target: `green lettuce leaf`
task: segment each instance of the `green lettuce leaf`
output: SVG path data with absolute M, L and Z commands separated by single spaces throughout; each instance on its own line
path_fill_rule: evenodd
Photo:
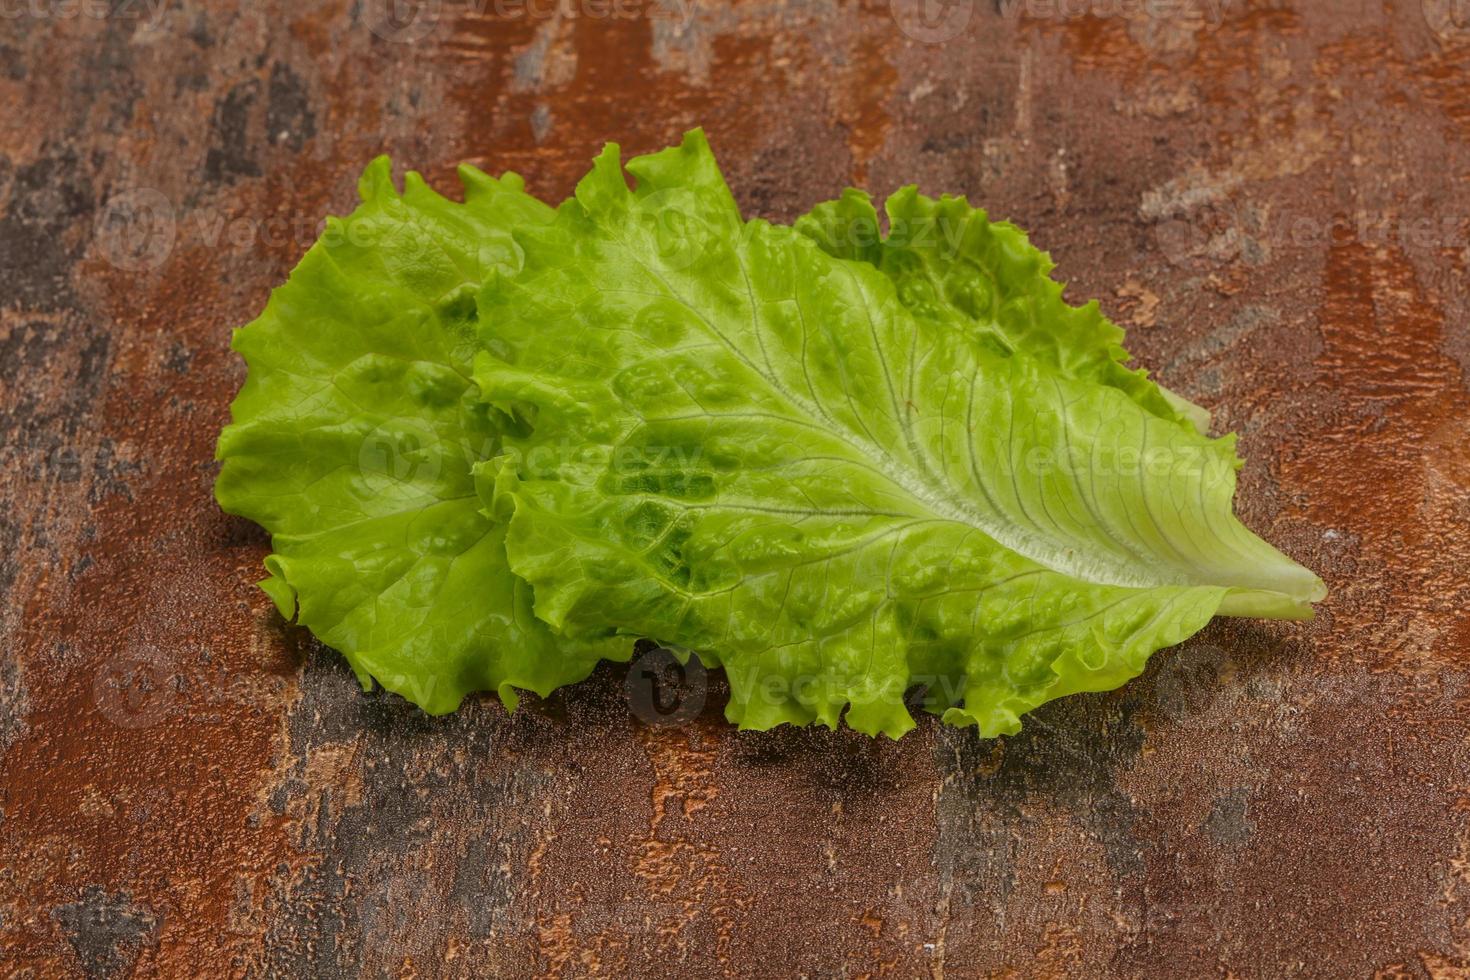
M 1141 671 L 1150 653 L 1193 634 L 1215 614 L 1306 618 L 1322 582 L 1249 532 L 1231 513 L 1236 467 L 1230 444 L 1203 438 L 1147 379 L 1122 367 L 1116 328 L 1085 313 L 1048 340 L 1041 263 L 994 264 L 990 306 L 949 297 L 927 307 L 881 254 L 831 255 L 795 230 L 742 220 L 700 133 L 692 133 L 680 147 L 631 161 L 632 191 L 612 146 L 551 222 L 516 228 L 523 264 L 491 275 L 479 297 L 481 347 L 473 375 L 488 403 L 531 424 L 504 437 L 505 454 L 475 467 L 488 511 L 511 521 L 505 547 L 512 569 L 534 589 L 536 615 L 561 633 L 593 643 L 622 632 L 653 637 L 725 664 L 733 695 L 726 714 L 745 728 L 817 722 L 896 736 L 914 725 L 903 696 L 914 685 L 925 687 L 924 707 L 990 735 L 1018 731 L 1022 713 L 1065 693 L 1113 688 Z M 1005 313 L 1030 296 L 1036 323 Z
M 463 167 L 464 205 L 441 198 L 410 172 L 401 195 L 394 188 L 386 157 L 370 165 L 359 184 L 363 204 L 347 219 L 329 219 L 327 230 L 254 322 L 236 332 L 233 345 L 250 368 L 217 448 L 223 466 L 215 490 L 222 509 L 257 521 L 273 536 L 265 587 L 285 618 L 296 616 L 322 640 L 346 655 L 366 688 L 370 677 L 434 713 L 452 711 L 470 691 L 492 690 L 514 708 L 517 688 L 546 693 L 585 677 L 601 657 L 627 657 L 627 643 L 566 641 L 555 637 L 532 613 L 529 587 L 510 573 L 504 557 L 505 528 L 481 514 L 470 466 L 499 452 L 502 428 L 516 424 L 485 406 L 469 375 L 476 346 L 474 293 L 492 269 L 515 270 L 521 258 L 509 230 L 550 221 L 553 211 L 526 194 L 515 174 L 497 180 Z
M 971 207 L 965 199 L 946 195 L 935 201 L 908 185 L 885 201 L 888 231 L 883 233 L 869 194 L 850 188 L 837 200 L 820 204 L 795 222 L 795 229 L 816 241 L 829 255 L 871 263 L 893 281 L 900 299 L 911 312 L 967 330 L 1003 354 L 1019 350 L 1068 377 L 1116 387 L 1151 413 L 1190 425 L 1203 435 L 1208 431 L 1208 412 L 1151 381 L 1146 370 L 1128 370 L 1123 330 L 1104 317 L 1096 301 L 1074 308 L 1063 300 L 1063 285 L 1050 277 L 1055 266 L 1049 255 L 1033 246 L 1023 231 L 1008 222 L 991 222 L 984 211 Z M 1219 443 L 1221 453 L 1233 453 L 1233 441 Z

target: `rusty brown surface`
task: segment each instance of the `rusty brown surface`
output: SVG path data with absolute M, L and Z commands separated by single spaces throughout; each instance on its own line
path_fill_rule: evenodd
M 1456 0 L 1004 0 L 625 4 L 539 4 L 443 1 L 436 21 L 373 32 L 374 3 L 24 2 L 0 9 L 0 630 L 0 975 L 50 976 L 1463 976 L 1470 967 L 1470 780 L 1465 662 L 1470 653 L 1470 338 L 1465 270 L 1470 222 L 1470 9 Z M 654 729 L 632 716 L 618 669 L 510 717 L 485 701 L 433 720 L 393 697 L 361 695 L 340 659 L 280 621 L 254 587 L 264 536 L 212 505 L 212 444 L 243 370 L 226 345 L 310 242 L 321 214 L 348 210 L 357 169 L 382 149 L 446 187 L 459 160 L 521 172 L 543 197 L 563 196 L 606 138 L 644 152 L 704 124 L 748 213 L 786 220 L 852 181 L 962 193 L 1032 230 L 1080 299 L 1095 296 L 1126 326 L 1138 359 L 1243 435 L 1242 516 L 1325 578 L 1334 592 L 1313 624 L 1216 623 L 1121 691 L 1048 705 L 1018 737 L 990 742 L 928 722 L 897 744 L 816 730 L 737 735 L 719 720 L 719 689 L 693 724 Z M 140 210 L 172 217 L 172 240 L 130 247 L 114 226 Z

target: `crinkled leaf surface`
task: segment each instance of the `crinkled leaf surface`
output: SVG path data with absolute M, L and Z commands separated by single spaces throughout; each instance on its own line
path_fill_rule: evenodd
M 523 266 L 491 277 L 480 297 L 481 353 L 474 376 L 489 402 L 533 420 L 529 430 L 506 435 L 507 454 L 476 469 L 493 513 L 511 515 L 506 548 L 513 570 L 533 586 L 537 615 L 568 635 L 592 638 L 620 630 L 678 644 L 725 663 L 733 692 L 727 715 L 747 728 L 816 721 L 898 736 L 913 724 L 902 697 L 914 683 L 927 686 L 927 708 L 989 735 L 1017 731 L 1021 713 L 1065 693 L 1112 688 L 1138 673 L 1153 650 L 1181 641 L 1218 613 L 1300 618 L 1323 593 L 1321 581 L 1253 535 L 1233 517 L 1234 455 L 1196 433 L 1144 378 L 1121 369 L 1106 330 L 1092 352 L 1074 352 L 1069 334 L 1048 342 L 1011 329 L 986 338 L 980 307 L 962 324 L 942 310 L 909 310 L 882 256 L 834 257 L 792 229 L 743 222 L 699 133 L 680 147 L 630 163 L 638 187 L 631 191 L 612 147 L 550 223 L 516 230 Z M 1028 286 L 1005 280 L 994 295 L 1023 295 Z M 1040 276 L 1039 265 L 995 275 Z
M 347 219 L 335 220 L 254 322 L 236 332 L 234 344 L 250 370 L 217 448 L 223 467 L 215 491 L 222 508 L 258 522 L 272 534 L 271 577 L 262 584 L 288 619 L 294 612 L 318 637 L 347 656 L 366 686 L 369 675 L 434 713 L 452 710 L 470 690 L 493 690 L 514 706 L 517 688 L 545 693 L 586 676 L 600 656 L 626 655 L 626 644 L 590 644 L 560 640 L 532 615 L 529 587 L 509 573 L 504 556 L 504 528 L 480 513 L 470 466 L 499 452 L 501 419 L 481 401 L 469 375 L 474 352 L 474 292 L 491 269 L 516 269 L 520 255 L 508 229 L 549 221 L 553 212 L 523 192 L 514 174 L 497 181 L 468 167 L 461 170 L 467 201 L 460 205 L 437 195 L 411 172 L 400 196 L 385 158 L 375 161 L 361 180 L 362 205 Z
M 1185 421 L 1203 434 L 1208 426 L 1208 412 L 1150 381 L 1146 371 L 1128 369 L 1123 330 L 1104 317 L 1095 300 L 1076 308 L 1064 302 L 1062 285 L 1050 277 L 1055 266 L 1049 256 L 1032 245 L 1022 230 L 1007 222 L 991 222 L 985 212 L 956 197 L 928 198 L 909 185 L 885 201 L 888 230 L 884 234 L 868 194 L 851 188 L 837 200 L 821 204 L 797 220 L 794 226 L 834 256 L 870 262 L 892 280 L 903 304 L 915 315 L 939 320 L 971 332 L 1000 353 L 1023 352 L 1067 377 L 1116 387 L 1158 417 Z M 1233 440 L 1217 444 L 1227 460 L 1233 452 Z

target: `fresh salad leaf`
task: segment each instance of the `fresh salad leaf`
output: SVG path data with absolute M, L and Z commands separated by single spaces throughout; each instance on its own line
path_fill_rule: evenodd
M 219 502 L 272 532 L 266 589 L 279 607 L 346 655 L 365 685 L 373 678 L 435 713 L 454 709 L 468 691 L 490 689 L 514 707 L 517 688 L 543 694 L 585 676 L 599 659 L 626 659 L 636 635 L 726 666 L 733 694 L 726 714 L 744 728 L 815 722 L 896 736 L 914 725 L 904 699 L 989 735 L 1015 731 L 1025 710 L 1073 691 L 1111 689 L 1139 672 L 1152 651 L 1183 639 L 1217 614 L 1306 617 L 1322 583 L 1257 538 L 1233 518 L 1234 440 L 1203 437 L 1207 415 L 1126 366 L 1121 333 L 1095 307 L 1066 305 L 1047 258 L 1018 231 L 953 198 L 928 199 L 907 188 L 888 200 L 886 235 L 867 196 L 853 190 L 784 228 L 743 220 L 700 132 L 679 147 L 630 162 L 631 191 L 613 146 L 556 212 L 525 194 L 520 179 L 462 168 L 465 203 L 446 201 L 411 173 L 400 195 L 382 158 L 363 175 L 361 208 L 329 229 L 235 344 L 251 370 L 220 441 Z
M 813 239 L 830 255 L 869 262 L 893 280 L 900 299 L 912 313 L 967 329 L 1002 354 L 1020 350 L 1068 377 L 1116 387 L 1153 414 L 1166 419 L 1180 419 L 1207 435 L 1208 412 L 1150 380 L 1146 371 L 1128 369 L 1123 330 L 1105 318 L 1095 300 L 1076 308 L 1063 300 L 1063 285 L 1050 276 L 1055 266 L 1049 255 L 1034 247 L 1020 229 L 1007 222 L 991 222 L 985 212 L 956 197 L 927 198 L 908 185 L 884 202 L 889 232 L 883 233 L 869 194 L 850 188 L 837 200 L 821 204 L 795 222 L 795 229 Z M 1218 443 L 1221 453 L 1233 453 L 1233 441 Z
M 1016 731 L 1023 712 L 1068 692 L 1113 688 L 1140 671 L 1150 653 L 1194 633 L 1216 614 L 1304 618 L 1324 591 L 1318 579 L 1249 532 L 1231 513 L 1235 462 L 1143 387 L 1089 357 L 1029 352 L 1026 344 L 989 343 L 940 315 L 915 315 L 878 262 L 835 258 L 792 229 L 742 220 L 701 135 L 695 132 L 680 147 L 631 161 L 632 191 L 611 146 L 551 223 L 516 230 L 525 257 L 519 272 L 494 275 L 479 296 L 481 345 L 474 376 L 487 400 L 535 420 L 527 431 L 506 437 L 507 455 L 477 467 L 484 495 L 511 520 L 506 547 L 512 569 L 533 586 L 536 615 L 569 637 L 632 633 L 695 650 L 724 664 L 733 692 L 727 715 L 745 728 L 818 722 L 897 736 L 913 725 L 903 695 L 916 683 L 927 687 L 926 708 L 991 735 Z M 1118 382 L 1102 385 L 1088 373 L 1101 369 Z
M 471 475 L 472 464 L 497 454 L 503 420 L 484 404 L 468 374 L 476 348 L 474 291 L 492 269 L 516 269 L 520 254 L 509 230 L 549 221 L 554 212 L 528 195 L 514 174 L 495 180 L 471 168 L 461 168 L 466 203 L 451 203 L 409 172 L 402 195 L 394 189 L 386 157 L 370 165 L 359 184 L 363 204 L 348 218 L 328 220 L 328 228 L 255 321 L 235 333 L 234 348 L 245 357 L 250 372 L 219 442 L 217 498 L 224 510 L 251 518 L 273 535 L 265 587 L 286 619 L 294 614 L 322 640 L 345 654 L 366 687 L 371 677 L 436 714 L 455 709 L 468 691 L 492 690 L 513 707 L 517 688 L 544 693 L 587 676 L 600 657 L 627 656 L 626 643 L 580 643 L 556 637 L 532 614 L 529 587 L 510 573 L 504 556 L 504 528 L 482 515 Z

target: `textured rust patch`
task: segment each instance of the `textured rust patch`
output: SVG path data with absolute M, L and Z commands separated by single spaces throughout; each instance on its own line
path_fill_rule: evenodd
M 848 131 L 847 142 L 853 158 L 852 180 L 861 185 L 867 181 L 869 160 L 881 149 L 891 122 L 888 104 L 898 80 L 896 71 L 888 60 L 880 35 L 867 37 L 859 44 L 850 70 L 841 74 L 837 87 L 838 117 Z

